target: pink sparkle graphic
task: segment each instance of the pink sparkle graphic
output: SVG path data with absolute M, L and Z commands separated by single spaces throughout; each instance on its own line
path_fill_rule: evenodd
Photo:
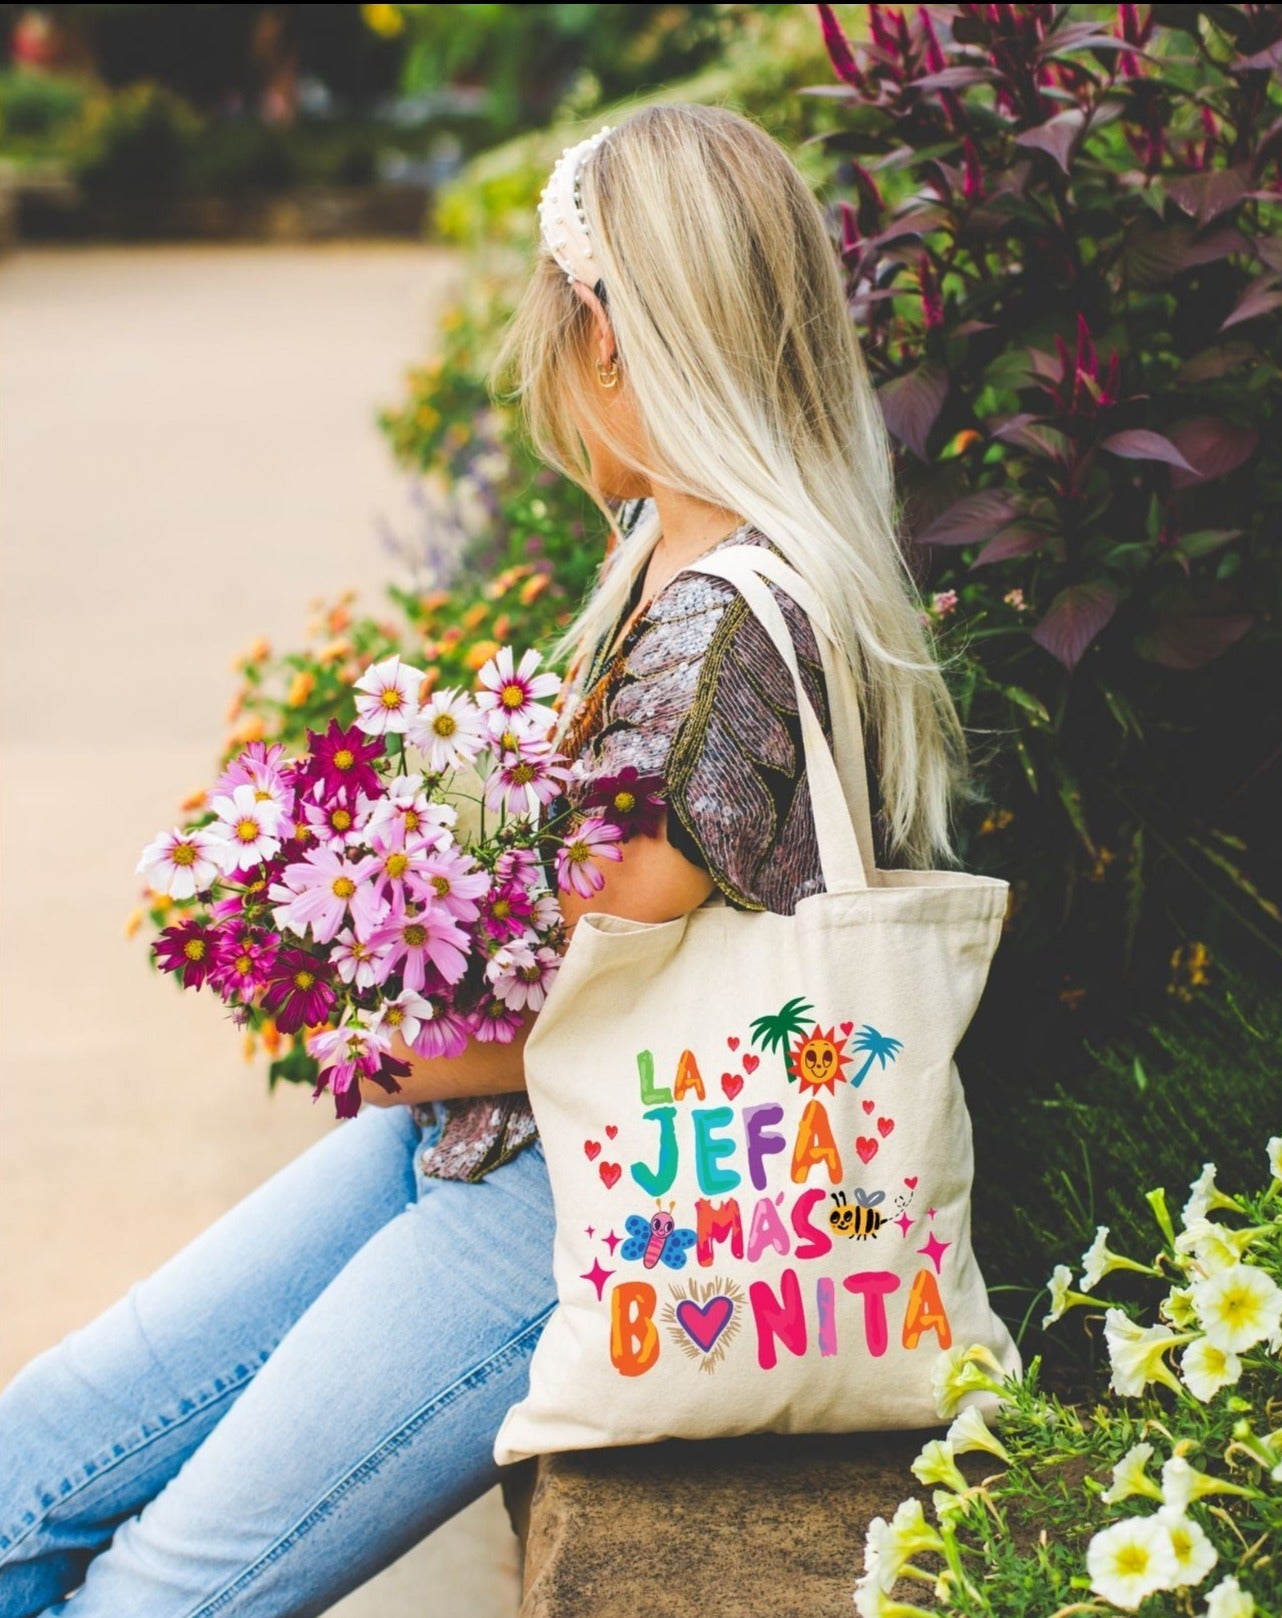
M 944 1253 L 952 1244 L 951 1242 L 941 1242 L 932 1231 L 925 1245 L 916 1252 L 929 1257 L 938 1275 L 941 1268 L 940 1261 Z
M 908 1217 L 906 1213 L 902 1213 L 892 1222 L 901 1228 L 902 1235 L 906 1240 L 910 1227 L 917 1222 Z
M 936 1208 L 932 1206 L 927 1211 L 928 1217 L 933 1221 L 936 1216 L 937 1210 Z
M 595 1236 L 595 1227 L 589 1226 L 585 1228 L 585 1233 L 590 1240 Z
M 590 1271 L 582 1274 L 580 1278 L 590 1281 L 594 1285 L 599 1302 L 603 1297 L 604 1284 L 616 1272 L 602 1268 L 599 1259 L 594 1261 L 594 1265 Z
M 603 1239 L 604 1244 L 608 1247 L 613 1258 L 613 1256 L 622 1239 L 612 1229 Z

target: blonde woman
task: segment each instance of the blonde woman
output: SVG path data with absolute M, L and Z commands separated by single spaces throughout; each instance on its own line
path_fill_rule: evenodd
M 857 678 L 875 755 L 882 859 L 922 865 L 945 854 L 959 734 L 898 553 L 890 459 L 821 214 L 793 165 L 763 132 L 730 112 L 674 105 L 646 110 L 564 154 L 541 207 L 542 249 L 503 355 L 541 451 L 617 518 L 609 562 L 566 643 L 577 651 L 559 729 L 578 766 L 566 795 L 624 824 L 624 851 L 593 898 L 562 897 L 569 926 L 589 907 L 648 922 L 674 918 L 709 900 L 785 913 L 822 886 L 791 676 L 732 584 L 684 569 L 709 551 L 748 542 L 773 548 L 821 594 Z M 506 1409 L 526 1393 L 529 1356 L 554 1304 L 551 1206 L 545 1166 L 523 1090 L 522 1035 L 510 1045 L 475 1044 L 454 1060 L 418 1060 L 400 1095 L 366 1094 L 371 1105 L 270 1181 L 104 1315 L 31 1364 L 0 1400 L 0 1611 L 8 1618 L 53 1612 L 73 1589 L 78 1618 L 198 1618 L 319 1613 L 495 1482 L 492 1442 Z M 791 598 L 777 590 L 815 708 L 829 729 L 814 631 Z

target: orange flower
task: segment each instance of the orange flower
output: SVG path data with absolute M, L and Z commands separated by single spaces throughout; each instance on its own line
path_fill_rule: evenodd
M 489 609 L 485 602 L 477 602 L 467 609 L 463 615 L 461 621 L 464 628 L 469 630 L 477 628 L 487 617 Z
M 492 640 L 483 640 L 471 646 L 467 651 L 464 658 L 465 667 L 474 672 L 479 671 L 500 649 L 499 642 Z
M 260 715 L 251 715 L 243 724 L 229 734 L 226 744 L 226 750 L 239 749 L 254 741 L 263 740 L 266 731 L 265 722 Z
M 145 917 L 145 911 L 143 907 L 135 907 L 129 914 L 125 921 L 124 934 L 127 939 L 133 938 L 139 931 Z
M 316 654 L 319 662 L 323 663 L 336 662 L 349 655 L 353 649 L 351 641 L 343 636 L 330 641 L 320 648 Z
M 536 573 L 524 582 L 519 592 L 519 599 L 523 605 L 531 605 L 549 587 L 551 580 L 550 574 L 544 573 Z
M 179 807 L 183 812 L 193 813 L 205 807 L 207 800 L 207 792 L 203 789 L 198 789 L 188 794 L 181 802 Z
M 260 1036 L 266 1053 L 273 1059 L 278 1055 L 283 1042 L 283 1038 L 276 1025 L 270 1018 L 263 1022 L 260 1032 Z
M 248 1062 L 253 1060 L 257 1052 L 258 1040 L 253 1030 L 246 1029 L 243 1036 L 242 1047 L 243 1059 Z
M 296 672 L 290 685 L 286 699 L 287 705 L 295 708 L 303 706 L 315 690 L 316 681 L 314 675 L 307 669 Z
M 351 622 L 351 614 L 347 606 L 341 602 L 329 611 L 327 618 L 327 626 L 331 635 L 338 635 L 348 628 Z
M 504 612 L 496 618 L 493 627 L 494 634 L 500 642 L 506 641 L 511 634 L 512 624 L 510 614 Z
M 463 632 L 459 625 L 449 625 L 441 635 L 439 643 L 443 651 L 451 651 L 457 646 L 462 638 Z
M 451 593 L 446 590 L 437 590 L 420 597 L 420 607 L 423 612 L 428 613 L 436 611 L 448 604 L 451 598 Z
M 238 672 L 242 667 L 259 663 L 266 660 L 271 654 L 270 642 L 265 638 L 259 637 L 243 652 L 234 659 L 232 665 L 233 671 Z
M 441 672 L 439 667 L 432 667 L 426 671 L 420 683 L 418 699 L 420 704 L 426 701 L 439 683 L 441 678 Z
M 234 723 L 242 712 L 245 699 L 249 693 L 247 688 L 242 688 L 234 696 L 225 714 L 225 722 L 229 724 Z

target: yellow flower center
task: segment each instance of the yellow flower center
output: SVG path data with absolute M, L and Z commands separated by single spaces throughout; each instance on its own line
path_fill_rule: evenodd
M 332 888 L 334 895 L 343 899 L 349 899 L 356 890 L 356 884 L 350 877 L 340 876 L 333 881 Z
M 188 867 L 195 864 L 197 857 L 197 852 L 193 844 L 186 842 L 180 842 L 175 844 L 171 854 L 172 862 L 178 866 Z
M 618 811 L 625 814 L 631 812 L 636 807 L 636 799 L 633 793 L 625 789 L 617 792 L 612 800 L 614 808 Z
M 417 830 L 421 822 L 417 811 L 410 809 L 405 812 L 403 817 L 405 826 L 408 832 Z
M 451 883 L 445 875 L 436 875 L 431 880 L 431 885 L 437 896 L 443 898 L 451 892 Z
M 259 824 L 251 818 L 244 818 L 237 822 L 236 835 L 241 843 L 247 844 L 255 842 L 260 832 Z
M 380 701 L 383 707 L 390 711 L 399 710 L 403 704 L 402 693 L 394 687 L 384 689 L 380 695 Z
M 524 706 L 526 699 L 526 694 L 523 686 L 515 682 L 509 682 L 503 686 L 500 699 L 503 707 L 509 710 L 516 710 Z
M 206 944 L 204 940 L 197 938 L 191 938 L 184 944 L 184 954 L 187 959 L 196 962 L 202 960 L 206 953 Z
M 267 881 L 265 877 L 261 877 L 251 882 L 248 886 L 247 893 L 255 895 L 260 894 L 267 888 Z
M 536 963 L 528 966 L 523 966 L 518 969 L 518 976 L 524 983 L 533 983 L 541 980 L 542 968 Z
M 350 812 L 342 807 L 335 809 L 331 817 L 332 827 L 336 830 L 345 831 L 351 827 L 353 818 Z
M 519 751 L 519 739 L 515 732 L 506 729 L 501 735 L 500 740 L 501 745 L 504 751 Z
M 433 732 L 439 737 L 448 738 L 457 732 L 457 722 L 453 715 L 446 712 L 440 712 L 434 718 L 432 724 Z
M 403 852 L 395 852 L 388 857 L 385 866 L 386 873 L 389 877 L 398 878 L 403 875 L 409 864 L 409 857 Z
M 259 802 L 270 801 L 272 795 L 267 790 L 260 788 L 255 791 L 255 801 Z
M 296 987 L 304 991 L 310 989 L 315 983 L 315 974 L 305 969 L 301 969 L 294 974 L 293 981 Z
M 1147 1548 L 1141 1544 L 1134 1542 L 1121 1546 L 1117 1554 L 1117 1571 L 1125 1576 L 1142 1576 L 1147 1572 L 1150 1560 L 1150 1554 Z
M 510 901 L 504 897 L 495 902 L 492 908 L 492 914 L 497 919 L 507 919 L 511 913 L 511 908 Z
M 235 968 L 238 973 L 245 976 L 251 969 L 252 961 L 250 955 L 241 953 L 237 958 Z
M 372 953 L 361 941 L 355 940 L 351 947 L 351 954 L 353 958 L 359 961 L 363 961 L 369 959 Z
M 566 858 L 572 863 L 579 864 L 584 862 L 591 857 L 591 851 L 589 845 L 583 841 L 576 841 L 565 846 Z
M 531 763 L 524 761 L 513 767 L 511 774 L 511 778 L 514 784 L 523 786 L 528 784 L 536 777 L 537 771 Z
M 427 935 L 425 927 L 418 923 L 410 923 L 405 926 L 402 934 L 404 942 L 412 947 L 420 947 L 425 943 Z
M 387 1009 L 385 1021 L 393 1027 L 398 1027 L 404 1022 L 404 1013 L 403 1008 L 396 1006 L 392 1006 Z
M 1231 1324 L 1237 1324 L 1252 1314 L 1254 1301 L 1250 1294 L 1241 1289 L 1226 1292 L 1221 1300 L 1219 1310 L 1222 1319 Z
M 355 756 L 351 750 L 346 748 L 336 751 L 333 757 L 333 766 L 341 772 L 346 772 L 354 766 Z

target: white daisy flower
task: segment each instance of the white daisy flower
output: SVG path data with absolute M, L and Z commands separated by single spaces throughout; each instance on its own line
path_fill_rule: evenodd
M 552 672 L 534 673 L 542 660 L 538 651 L 527 650 L 514 668 L 512 648 L 504 645 L 479 671 L 478 682 L 482 689 L 477 693 L 476 703 L 487 714 L 487 723 L 493 734 L 508 726 L 544 732 L 556 720 L 555 710 L 540 702 L 540 698 L 557 694 L 561 686 L 561 678 Z
M 398 654 L 368 667 L 354 685 L 358 728 L 372 736 L 405 732 L 418 714 L 417 694 L 423 677 L 422 672 L 402 662 Z
M 211 886 L 227 869 L 227 842 L 212 828 L 185 830 L 176 826 L 170 832 L 162 833 L 145 847 L 135 872 L 144 875 L 151 890 L 177 900 L 188 899 Z
M 489 739 L 484 717 L 474 699 L 459 688 L 433 692 L 407 733 L 408 740 L 422 752 L 425 769 L 430 773 L 439 774 L 472 763 L 488 743 Z
M 1158 1590 L 1172 1589 L 1180 1571 L 1167 1526 L 1154 1516 L 1146 1518 L 1128 1518 L 1098 1532 L 1089 1543 L 1086 1561 L 1092 1590 L 1117 1607 L 1133 1612 L 1148 1595 Z

